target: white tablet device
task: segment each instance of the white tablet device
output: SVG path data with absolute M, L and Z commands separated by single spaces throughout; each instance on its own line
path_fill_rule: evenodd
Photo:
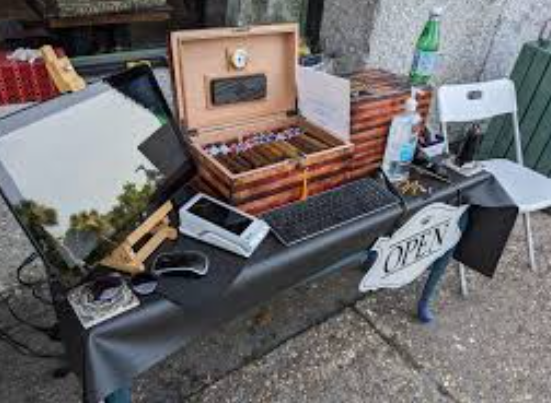
M 271 230 L 268 224 L 262 220 L 242 212 L 237 209 L 204 194 L 199 193 L 181 207 L 179 211 L 180 225 L 179 229 L 181 233 L 245 257 L 250 257 Z

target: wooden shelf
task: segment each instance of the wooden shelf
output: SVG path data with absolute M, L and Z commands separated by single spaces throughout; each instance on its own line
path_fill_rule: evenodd
M 112 14 L 99 15 L 76 17 L 57 18 L 47 17 L 46 20 L 49 28 L 68 28 L 90 26 L 124 24 L 151 22 L 162 22 L 170 20 L 171 16 L 171 7 L 162 7 L 154 10 Z

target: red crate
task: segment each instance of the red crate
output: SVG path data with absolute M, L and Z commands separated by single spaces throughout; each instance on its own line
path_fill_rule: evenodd
M 18 61 L 12 61 L 7 58 L 9 52 L 0 52 L 0 105 L 13 104 L 44 101 L 58 96 L 59 92 L 50 78 L 43 60 L 38 60 L 33 63 Z M 58 54 L 62 55 L 64 53 L 58 50 Z

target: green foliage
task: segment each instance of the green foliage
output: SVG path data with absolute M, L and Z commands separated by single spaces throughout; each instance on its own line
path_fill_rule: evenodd
M 113 231 L 123 229 L 130 228 L 135 221 L 140 218 L 147 208 L 149 200 L 153 193 L 153 187 L 149 183 L 140 188 L 131 182 L 124 185 L 122 192 L 117 198 L 117 203 L 107 214 L 101 214 L 95 210 L 84 211 L 74 214 L 70 217 L 70 227 L 67 233 L 72 231 L 84 233 L 91 233 L 95 234 L 101 238 L 109 238 Z
M 135 184 L 128 183 L 123 186 L 123 192 L 117 197 L 118 203 L 106 216 L 109 223 L 115 228 L 125 228 L 132 224 L 143 215 L 147 208 L 150 199 L 154 191 L 153 186 L 149 183 L 145 184 L 140 190 Z
M 112 230 L 112 226 L 106 216 L 102 215 L 94 209 L 89 211 L 85 211 L 75 214 L 70 217 L 70 227 L 69 231 L 73 230 L 79 232 L 91 232 L 99 236 L 105 236 Z
M 117 202 L 109 212 L 102 214 L 96 210 L 81 211 L 70 216 L 69 221 L 69 227 L 64 235 L 64 240 L 71 239 L 76 250 L 86 251 L 92 241 L 94 246 L 92 253 L 85 259 L 89 265 L 102 259 L 116 246 L 136 227 L 143 218 L 155 189 L 153 182 L 149 180 L 143 187 L 133 183 L 126 183 L 117 198 Z M 55 209 L 46 206 L 32 200 L 25 200 L 16 207 L 17 212 L 24 222 L 33 232 L 36 238 L 54 244 L 54 241 L 44 228 L 58 225 L 58 214 Z M 81 256 L 86 256 L 90 251 Z
M 41 204 L 32 200 L 24 200 L 15 208 L 17 213 L 22 219 L 25 224 L 30 227 L 48 227 L 58 225 L 58 216 L 56 210 L 47 206 Z

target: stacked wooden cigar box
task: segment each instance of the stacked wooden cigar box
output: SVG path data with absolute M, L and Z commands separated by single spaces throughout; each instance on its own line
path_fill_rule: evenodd
M 411 95 L 411 85 L 407 77 L 401 76 L 379 69 L 367 69 L 350 76 L 352 97 L 351 114 L 351 140 L 355 146 L 354 156 L 350 173 L 351 180 L 362 177 L 373 172 L 381 166 L 392 119 L 403 111 L 405 102 Z M 432 89 L 428 86 L 416 89 L 416 96 L 418 103 L 418 112 L 425 121 L 429 112 L 432 96 Z

